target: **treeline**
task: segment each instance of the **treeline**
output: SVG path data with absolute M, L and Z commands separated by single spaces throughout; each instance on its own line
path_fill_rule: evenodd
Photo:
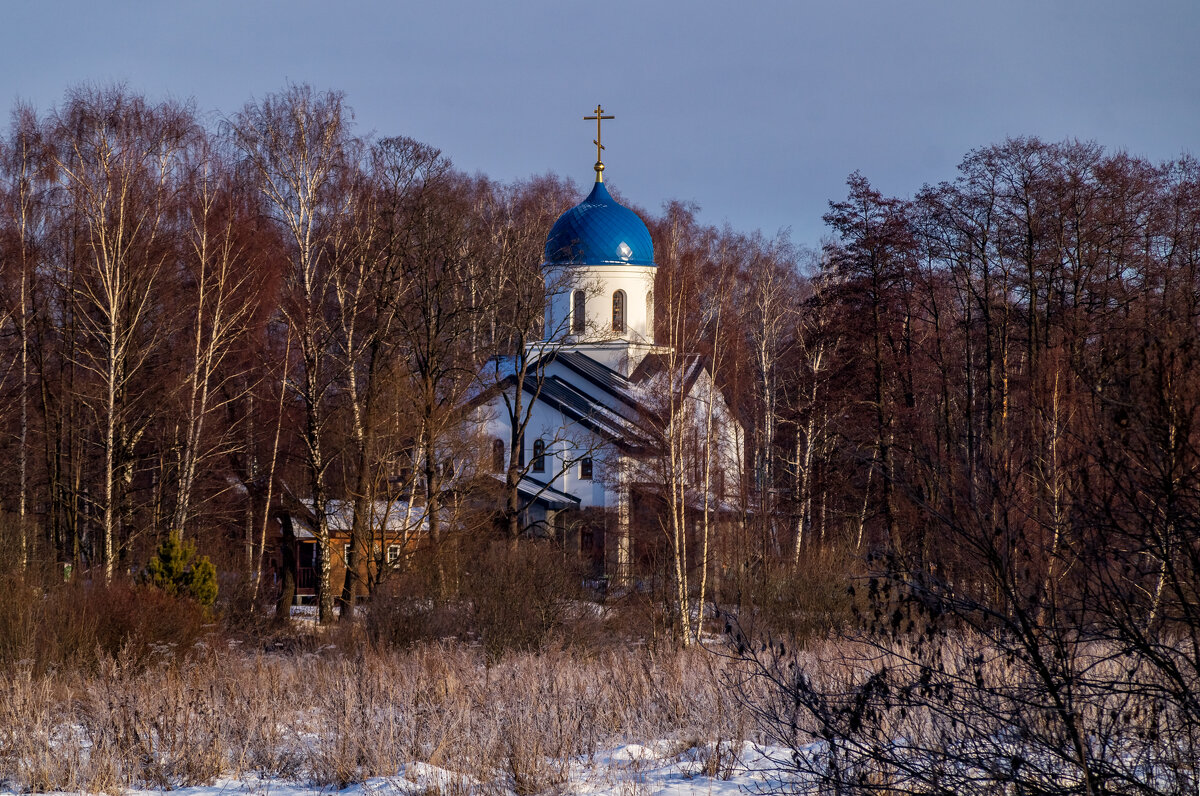
M 860 174 L 850 176 L 848 197 L 831 203 L 825 219 L 833 234 L 816 269 L 779 308 L 789 321 L 767 356 L 754 357 L 758 380 L 775 388 L 759 390 L 757 435 L 773 440 L 773 463 L 759 463 L 762 517 L 775 554 L 801 558 L 810 545 L 846 544 L 863 553 L 883 554 L 941 578 L 979 572 L 980 558 L 999 557 L 1026 590 L 1053 604 L 1085 579 L 1081 560 L 1094 551 L 1135 568 L 1152 610 L 1162 610 L 1180 570 L 1177 557 L 1194 553 L 1197 476 L 1197 362 L 1200 327 L 1200 167 L 1191 157 L 1159 166 L 1088 143 L 1016 139 L 969 153 L 956 180 L 927 186 L 910 200 L 883 197 Z M 789 533 L 778 528 L 781 517 L 791 517 Z M 1190 588 L 1176 582 L 1178 602 Z M 758 321 L 750 338 L 771 326 Z
M 285 496 L 320 507 L 332 499 L 368 501 L 402 473 L 431 509 L 433 535 L 448 462 L 470 457 L 456 434 L 464 397 L 477 389 L 482 362 L 511 348 L 530 318 L 509 311 L 541 297 L 540 257 L 545 231 L 578 193 L 571 183 L 551 177 L 506 185 L 462 174 L 436 149 L 403 137 L 367 140 L 355 135 L 341 96 L 294 85 L 209 125 L 186 103 L 154 103 L 122 87 L 76 87 L 48 114 L 18 106 L 2 146 L 0 243 L 2 443 L 9 465 L 0 473 L 6 566 L 17 568 L 58 563 L 108 579 L 142 568 L 156 544 L 174 528 L 217 557 L 223 570 L 261 581 L 263 549 L 274 526 L 269 510 Z M 325 511 L 318 510 L 319 536 L 328 543 Z M 335 588 L 323 582 L 324 610 Z M 359 564 L 375 583 L 381 573 Z
M 723 602 L 779 600 L 778 580 L 801 576 L 781 597 L 799 611 L 808 580 L 827 590 L 829 561 L 873 561 L 859 572 L 891 567 L 939 578 L 978 597 L 1083 611 L 1096 577 L 1110 578 L 1114 567 L 1132 567 L 1123 583 L 1154 614 L 1191 611 L 1197 514 L 1197 261 L 1200 250 L 1200 167 L 1190 157 L 1158 165 L 1090 143 L 1014 139 L 967 154 L 954 180 L 927 186 L 908 200 L 883 196 L 856 172 L 824 218 L 832 234 L 817 255 L 796 250 L 788 241 L 735 238 L 698 227 L 687 207 L 673 206 L 653 224 L 661 273 L 656 295 L 673 297 L 667 307 L 694 307 L 696 347 L 710 354 L 747 427 L 745 513 L 733 554 L 711 563 L 729 576 Z M 991 566 L 1004 586 L 980 575 Z
M 990 793 L 1180 793 L 1195 787 L 1200 671 L 1200 360 L 1200 164 L 1190 157 L 1159 165 L 1089 143 L 1016 139 L 968 153 L 955 180 L 924 187 L 913 199 L 885 198 L 857 173 L 824 218 L 833 232 L 779 352 L 775 462 L 764 526 L 791 517 L 790 553 L 798 563 L 830 544 L 851 547 L 863 562 L 846 587 L 849 621 L 838 645 L 806 661 L 785 645 L 761 645 L 731 617 L 728 627 L 738 656 L 774 695 L 754 702 L 765 727 L 795 752 L 784 765 L 801 775 L 805 792 Z
M 551 224 L 582 192 L 556 176 L 506 184 L 462 174 L 435 148 L 401 137 L 367 139 L 355 134 L 341 96 L 295 85 L 215 122 L 176 102 L 154 103 L 122 87 L 77 87 L 47 114 L 18 106 L 0 152 L 0 440 L 10 465 L 0 473 L 7 566 L 68 565 L 109 578 L 138 569 L 173 528 L 247 583 L 261 583 L 265 548 L 280 500 L 349 501 L 362 510 L 383 493 L 413 494 L 430 520 L 426 538 L 443 592 L 448 581 L 438 551 L 470 521 L 512 530 L 520 502 L 497 499 L 498 520 L 453 514 L 479 458 L 479 442 L 463 432 L 463 408 L 499 370 L 485 366 L 540 336 L 543 304 L 542 246 Z M 825 218 L 832 235 L 819 252 L 804 251 L 783 234 L 770 238 L 700 224 L 694 207 L 674 202 L 646 218 L 657 246 L 657 341 L 702 354 L 746 432 L 742 483 L 701 514 L 678 512 L 683 529 L 643 528 L 642 566 L 676 594 L 671 622 L 680 623 L 702 603 L 794 598 L 803 588 L 776 589 L 779 579 L 828 574 L 827 562 L 868 559 L 957 583 L 993 600 L 1033 599 L 1082 611 L 1095 572 L 1080 557 L 1103 556 L 1102 575 L 1128 565 L 1128 583 L 1160 617 L 1191 603 L 1177 559 L 1194 551 L 1197 263 L 1200 240 L 1200 170 L 1192 159 L 1157 165 L 1091 144 L 1017 139 L 969 153 L 954 181 L 928 186 L 911 199 L 885 198 L 857 173 Z M 359 522 L 348 568 L 368 592 L 390 571 Z M 326 618 L 343 584 L 330 584 L 326 554 L 320 592 Z M 977 576 L 984 565 L 1001 569 L 1007 588 Z M 326 513 L 314 510 L 318 537 L 327 545 Z

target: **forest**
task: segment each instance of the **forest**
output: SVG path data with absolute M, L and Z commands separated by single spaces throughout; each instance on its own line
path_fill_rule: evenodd
M 1200 166 L 1190 155 L 1159 164 L 1091 142 L 1014 138 L 974 150 L 911 197 L 885 197 L 857 172 L 830 202 L 821 243 L 705 225 L 687 201 L 640 213 L 655 239 L 657 340 L 700 354 L 746 432 L 742 480 L 717 522 L 690 510 L 640 518 L 634 586 L 599 590 L 569 550 L 522 532 L 512 478 L 497 481 L 461 421 L 500 357 L 513 357 L 542 334 L 542 251 L 549 226 L 584 193 L 573 181 L 550 174 L 505 184 L 459 171 L 437 147 L 404 137 L 359 137 L 343 96 L 294 85 L 215 119 L 178 100 L 156 102 L 123 86 L 77 86 L 45 114 L 18 105 L 0 147 L 0 447 L 9 465 L 0 470 L 0 664 L 9 697 L 0 737 L 0 777 L 8 788 L 63 790 L 203 783 L 239 765 L 344 787 L 393 765 L 361 747 L 313 753 L 269 736 L 234 739 L 214 721 L 196 758 L 203 716 L 227 715 L 263 658 L 219 666 L 213 648 L 236 643 L 282 668 L 264 681 L 251 724 L 303 693 L 297 654 L 311 655 L 339 743 L 382 730 L 329 695 L 348 677 L 362 706 L 391 687 L 376 667 L 397 666 L 409 677 L 471 682 L 470 655 L 543 684 L 605 661 L 656 695 L 644 714 L 607 691 L 611 734 L 506 724 L 493 741 L 446 752 L 415 732 L 400 756 L 462 771 L 496 770 L 509 792 L 540 793 L 566 781 L 550 764 L 629 732 L 700 732 L 707 772 L 736 763 L 721 739 L 775 748 L 782 789 L 819 793 L 1194 793 L 1200 749 Z M 308 500 L 328 549 L 327 505 L 336 500 L 364 508 L 397 493 L 422 510 L 429 526 L 393 561 L 356 519 L 343 584 L 321 575 L 316 626 L 297 626 L 271 568 L 278 505 Z M 208 703 L 143 705 L 135 684 L 143 671 L 172 672 L 157 699 L 203 692 L 206 673 L 231 679 Z M 42 740 L 74 721 L 91 735 L 86 762 L 64 741 L 39 757 Z M 142 725 L 150 711 L 199 717 L 185 729 Z M 100 698 L 106 682 L 122 684 L 128 701 Z M 537 690 L 548 711 L 576 703 Z

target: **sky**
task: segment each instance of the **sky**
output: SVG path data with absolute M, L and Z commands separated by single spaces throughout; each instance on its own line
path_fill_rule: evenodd
M 191 99 L 213 123 L 292 82 L 345 92 L 360 134 L 406 135 L 441 148 L 461 170 L 507 181 L 553 172 L 574 179 L 585 191 L 593 179 L 595 123 L 582 120 L 599 104 L 616 117 L 603 128 L 607 184 L 628 202 L 656 213 L 669 199 L 693 202 L 703 223 L 773 235 L 785 229 L 799 245 L 819 246 L 829 201 L 844 198 L 846 176 L 858 170 L 886 195 L 910 196 L 924 184 L 952 179 L 967 152 L 1017 136 L 1088 140 L 1158 162 L 1196 151 L 1200 120 L 1200 3 L 1195 0 L 742 0 L 479 1 L 236 0 L 88 2 L 6 3 L 6 42 L 0 50 L 0 106 L 10 110 L 17 99 L 49 112 L 73 84 L 118 82 L 151 98 Z

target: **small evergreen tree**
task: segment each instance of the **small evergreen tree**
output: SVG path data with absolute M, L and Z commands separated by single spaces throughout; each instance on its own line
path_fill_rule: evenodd
M 183 541 L 180 531 L 171 531 L 160 543 L 153 558 L 149 561 L 144 574 L 145 582 L 172 595 L 190 597 L 206 608 L 211 607 L 215 601 L 218 590 L 215 567 L 207 556 L 196 557 L 195 543 Z

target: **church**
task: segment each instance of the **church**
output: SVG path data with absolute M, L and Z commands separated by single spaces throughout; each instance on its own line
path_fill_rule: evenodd
M 740 483 L 744 433 L 701 357 L 655 341 L 655 263 L 651 234 L 637 214 L 614 200 L 605 186 L 599 121 L 609 118 L 598 105 L 594 118 L 597 123 L 595 182 L 586 199 L 560 216 L 547 235 L 542 266 L 546 292 L 543 337 L 505 363 L 505 371 L 476 414 L 491 472 L 518 497 L 522 532 L 556 536 L 579 549 L 610 582 L 625 582 L 638 567 L 637 531 L 663 537 L 663 511 L 674 512 L 677 524 L 684 513 L 727 514 Z
M 636 213 L 615 201 L 605 186 L 599 120 L 609 118 L 596 108 L 597 154 L 594 183 L 586 199 L 559 217 L 548 231 L 541 266 L 546 296 L 541 338 L 511 356 L 496 358 L 481 376 L 480 390 L 468 403 L 466 433 L 477 441 L 478 460 L 454 473 L 456 482 L 473 493 L 481 482 L 488 485 L 479 507 L 492 511 L 491 495 L 503 494 L 509 536 L 554 537 L 608 584 L 627 584 L 653 568 L 655 556 L 672 543 L 697 551 L 686 539 L 698 528 L 715 529 L 735 516 L 743 469 L 744 433 L 701 356 L 655 340 L 656 263 L 650 230 Z M 428 516 L 411 494 L 401 492 L 376 501 L 370 522 L 377 556 L 392 566 L 428 531 Z M 313 596 L 319 552 L 310 502 L 285 494 L 275 514 L 281 528 L 277 548 L 290 550 L 299 600 Z M 353 510 L 349 501 L 333 500 L 327 507 L 335 583 L 340 582 L 348 556 Z M 699 309 L 667 307 L 672 311 L 695 312 Z M 698 552 L 684 555 L 693 566 Z

